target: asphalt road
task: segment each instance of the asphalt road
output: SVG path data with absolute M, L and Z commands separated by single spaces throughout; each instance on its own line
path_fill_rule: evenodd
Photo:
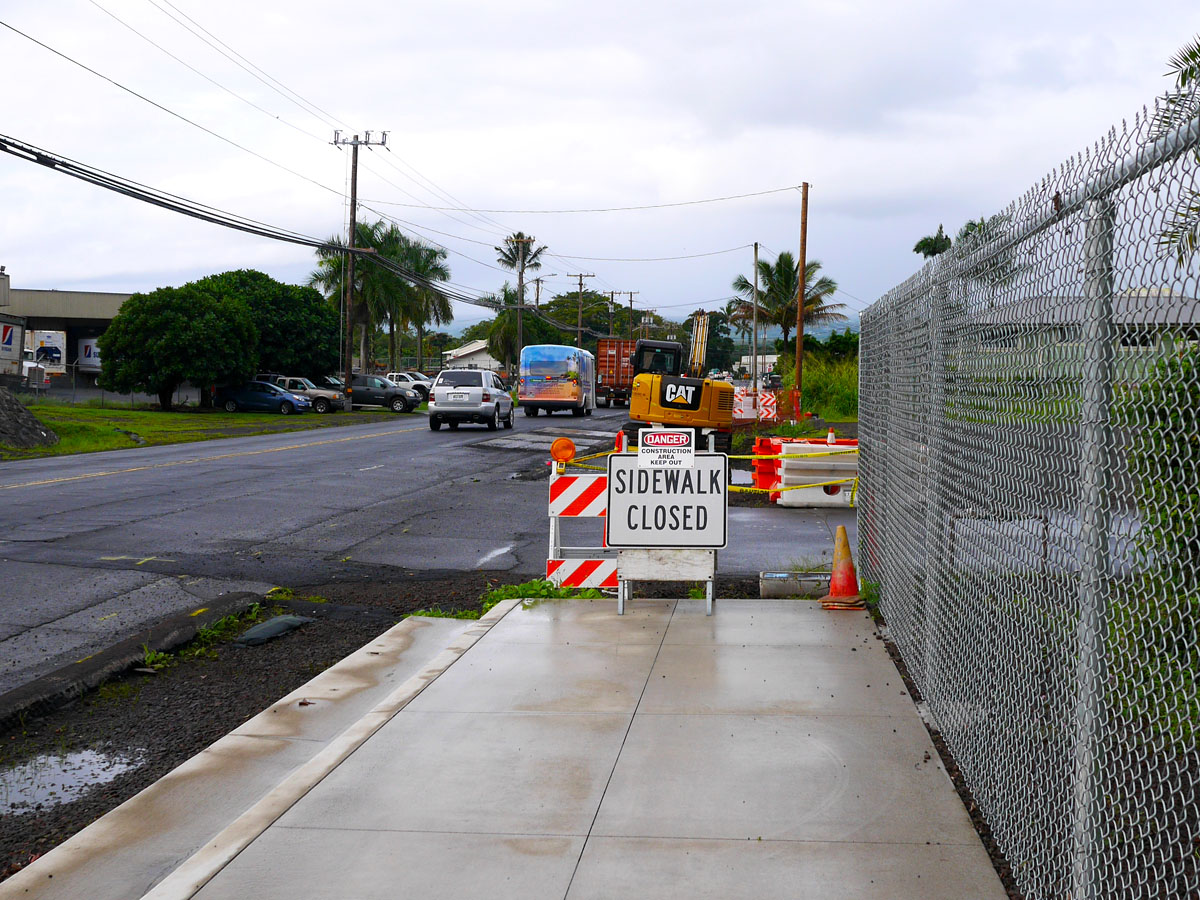
M 504 571 L 525 579 L 544 575 L 548 539 L 546 461 L 550 440 L 565 433 L 584 448 L 608 449 L 626 411 L 599 409 L 589 418 L 517 416 L 516 429 L 490 432 L 478 425 L 431 433 L 423 414 L 400 415 L 384 422 L 329 431 L 262 436 L 0 464 L 0 500 L 5 525 L 0 550 L 0 695 L 124 639 L 170 616 L 209 603 L 230 592 L 362 578 L 394 578 L 398 572 Z M 720 553 L 719 572 L 745 575 L 829 557 L 834 523 L 854 524 L 851 512 L 731 508 L 729 548 Z M 601 543 L 598 520 L 565 521 L 564 542 L 581 546 Z

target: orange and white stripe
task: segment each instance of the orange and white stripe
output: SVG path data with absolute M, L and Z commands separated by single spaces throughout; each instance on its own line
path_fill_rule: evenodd
M 585 475 L 552 475 L 549 487 L 549 515 L 553 517 L 605 517 L 607 497 L 607 474 L 587 474 Z
M 547 564 L 547 579 L 559 586 L 578 588 L 618 588 L 617 559 L 548 559 Z
M 762 420 L 773 420 L 778 417 L 777 408 L 777 399 L 775 394 L 770 392 L 765 392 L 759 395 L 759 418 Z

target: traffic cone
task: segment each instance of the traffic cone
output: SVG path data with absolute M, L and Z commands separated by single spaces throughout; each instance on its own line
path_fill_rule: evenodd
M 829 427 L 826 442 L 830 446 L 836 445 L 837 439 L 833 428 Z
M 834 554 L 829 593 L 820 599 L 823 609 L 838 610 L 864 609 L 865 605 L 860 596 L 856 573 L 852 558 L 845 526 L 839 525 L 836 532 Z

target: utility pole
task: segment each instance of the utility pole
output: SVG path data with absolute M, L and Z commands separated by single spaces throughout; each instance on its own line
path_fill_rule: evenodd
M 576 347 L 582 347 L 582 310 L 583 288 L 583 278 L 594 277 L 594 274 L 578 274 L 576 275 L 568 275 L 568 277 L 576 277 L 579 279 L 577 313 L 577 336 Z
M 346 266 L 346 282 L 344 288 L 344 335 L 343 339 L 344 365 L 345 411 L 352 411 L 352 375 L 353 328 L 354 318 L 353 313 L 355 270 L 355 258 L 358 146 L 386 145 L 387 132 L 382 132 L 382 139 L 372 141 L 370 131 L 365 132 L 366 138 L 361 140 L 357 134 L 348 139 L 342 139 L 340 130 L 335 130 L 332 145 L 337 146 L 351 146 L 352 150 L 348 248 Z M 365 354 L 359 365 L 365 370 L 366 363 Z
M 613 321 L 615 302 L 615 297 L 616 291 L 609 291 L 610 301 L 608 305 L 609 321 L 608 330 L 608 334 L 610 337 L 614 336 L 613 327 Z
M 517 275 L 518 279 L 517 292 L 517 355 L 519 360 L 523 343 L 524 276 L 528 245 L 534 241 L 534 237 L 522 238 L 510 238 L 505 239 L 508 244 L 518 244 L 517 259 L 518 257 Z
M 751 344 L 752 358 L 751 365 L 752 395 L 756 396 L 758 392 L 759 377 L 758 368 L 758 332 L 757 315 L 759 302 L 758 279 L 759 275 L 758 254 L 759 243 L 754 242 L 754 260 L 753 264 L 754 284 L 752 310 L 752 340 Z M 757 401 L 754 406 L 757 412 Z
M 639 291 L 628 291 L 629 298 L 629 336 L 631 340 L 634 338 L 634 312 L 633 307 L 635 294 L 640 293 Z
M 802 381 L 802 362 L 804 327 L 804 312 L 806 289 L 806 253 L 807 219 L 809 186 L 807 182 L 802 182 L 802 200 L 798 270 L 798 279 L 796 343 L 794 375 L 794 393 L 793 411 L 797 422 L 801 415 Z

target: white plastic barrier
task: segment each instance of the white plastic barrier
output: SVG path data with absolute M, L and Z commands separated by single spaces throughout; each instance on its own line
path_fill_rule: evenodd
M 796 487 L 810 484 L 819 486 L 783 491 L 779 494 L 778 505 L 790 507 L 850 507 L 853 490 L 853 479 L 857 477 L 858 453 L 830 445 L 784 443 L 784 453 L 791 455 L 802 454 L 812 458 L 780 459 L 779 487 Z M 838 484 L 823 484 L 832 481 L 842 482 Z

